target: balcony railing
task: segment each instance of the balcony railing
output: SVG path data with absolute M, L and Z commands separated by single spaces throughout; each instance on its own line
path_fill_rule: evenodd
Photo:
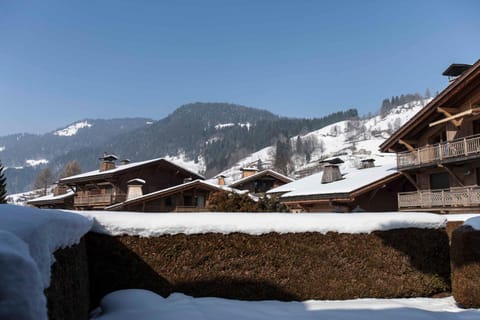
M 399 210 L 426 209 L 457 208 L 463 208 L 480 207 L 480 187 L 464 187 L 460 188 L 456 188 L 440 190 L 424 190 L 412 192 L 404 192 L 398 194 L 398 206 Z
M 74 205 L 77 206 L 107 206 L 115 203 L 122 202 L 126 200 L 126 195 L 122 194 L 112 195 L 114 194 L 105 194 L 103 195 L 96 195 L 80 196 L 76 196 L 74 199 Z
M 474 156 L 480 156 L 480 135 L 475 135 L 447 142 L 419 148 L 413 151 L 409 151 L 397 153 L 397 166 L 399 169 L 409 167 L 425 165 L 436 163 L 440 163 L 445 160 L 460 158 L 466 158 Z

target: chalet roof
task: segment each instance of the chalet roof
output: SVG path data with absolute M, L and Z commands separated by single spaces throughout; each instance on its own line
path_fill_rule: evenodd
M 182 184 L 164 189 L 153 192 L 137 197 L 106 207 L 105 210 L 113 210 L 118 209 L 124 206 L 142 202 L 148 200 L 164 197 L 182 191 L 195 187 L 202 186 L 209 189 L 213 191 L 225 191 L 234 193 L 243 194 L 248 193 L 248 191 L 243 191 L 229 187 L 225 186 L 221 186 L 202 180 L 199 179 Z
M 394 167 L 387 165 L 361 169 L 351 168 L 343 173 L 343 179 L 326 184 L 321 183 L 323 172 L 316 173 L 283 186 L 267 191 L 270 194 L 285 192 L 280 198 L 287 200 L 288 198 L 307 197 L 329 198 L 343 196 L 347 197 L 378 183 L 379 181 L 383 181 L 400 175 Z
M 380 145 L 380 150 L 383 152 L 390 152 L 390 150 L 399 140 L 403 138 L 411 132 L 418 126 L 429 123 L 428 119 L 432 116 L 437 113 L 437 108 L 442 106 L 449 101 L 451 97 L 460 93 L 466 86 L 479 78 L 480 74 L 480 60 L 479 60 L 447 87 L 428 104 L 396 131 L 386 140 Z
M 134 178 L 136 179 L 132 179 L 128 181 L 127 182 L 128 185 L 143 185 L 147 182 L 145 180 L 138 178 Z
M 106 170 L 105 171 L 95 170 L 88 172 L 68 177 L 61 179 L 60 182 L 65 184 L 89 181 L 90 180 L 98 180 L 117 175 L 129 170 L 142 166 L 160 163 L 166 163 L 183 171 L 187 173 L 192 175 L 193 178 L 204 179 L 203 176 L 164 158 L 159 158 L 138 162 L 134 162 L 123 165 L 120 165 L 112 169 Z
M 27 204 L 34 205 L 39 205 L 50 204 L 61 203 L 66 199 L 74 196 L 74 194 L 73 190 L 68 190 L 65 194 L 61 194 L 56 196 L 52 194 L 50 194 L 36 198 L 27 201 Z
M 110 154 L 104 154 L 103 156 L 98 159 L 101 160 L 110 161 L 114 161 L 118 160 L 118 157 L 116 155 Z
M 286 183 L 289 183 L 295 180 L 286 176 L 273 170 L 267 169 L 254 174 L 250 176 L 246 177 L 243 178 L 233 182 L 234 183 L 229 184 L 230 187 L 237 187 L 247 182 L 266 176 L 271 176 L 277 179 Z
M 319 164 L 327 164 L 334 165 L 344 163 L 344 162 L 341 158 L 337 157 L 333 157 L 335 158 L 330 158 L 319 161 Z
M 445 76 L 456 77 L 460 75 L 467 70 L 473 65 L 470 64 L 452 64 L 441 74 Z

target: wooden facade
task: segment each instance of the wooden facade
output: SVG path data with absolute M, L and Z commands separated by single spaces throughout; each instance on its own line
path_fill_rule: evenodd
M 203 177 L 197 174 L 164 159 L 156 159 L 135 163 L 130 163 L 112 167 L 111 166 L 104 170 L 98 170 L 87 173 L 65 178 L 60 180 L 64 184 L 75 190 L 74 204 L 74 208 L 78 210 L 84 210 L 101 209 L 114 204 L 123 202 L 127 199 L 128 187 L 128 182 L 132 180 L 139 179 L 144 180 L 145 183 L 142 188 L 144 194 L 153 192 L 177 185 L 183 184 L 186 180 L 197 179 L 203 179 Z M 100 168 L 105 167 L 103 161 Z
M 207 211 L 208 201 L 211 194 L 219 191 L 228 192 L 232 192 L 231 188 L 217 186 L 201 180 L 197 180 L 176 186 L 148 194 L 107 207 L 106 210 L 117 211 L 161 212 L 202 212 Z
M 229 183 L 229 187 L 235 188 L 241 190 L 247 190 L 253 194 L 263 194 L 272 189 L 293 181 L 294 180 L 290 178 L 272 170 L 265 170 L 252 174 L 246 175 L 245 177 L 230 184 Z
M 403 211 L 416 210 L 439 212 L 480 212 L 479 190 L 480 180 L 480 60 L 448 85 L 448 87 L 381 145 L 381 150 L 385 152 L 397 152 L 397 168 L 414 183 L 416 188 L 414 192 L 398 193 L 398 208 Z

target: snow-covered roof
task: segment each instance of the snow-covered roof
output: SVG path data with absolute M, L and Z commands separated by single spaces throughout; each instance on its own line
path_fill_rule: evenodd
M 127 200 L 123 202 L 112 205 L 105 208 L 105 210 L 114 210 L 133 203 L 140 202 L 146 200 L 163 196 L 169 194 L 174 193 L 179 190 L 183 190 L 195 186 L 202 185 L 209 188 L 219 190 L 241 194 L 247 193 L 249 191 L 243 191 L 233 188 L 226 186 L 220 186 L 216 184 L 202 180 L 198 179 L 193 181 L 192 181 L 171 187 L 153 192 Z
M 145 237 L 179 234 L 190 234 L 219 233 L 226 234 L 238 232 L 254 235 L 266 234 L 271 232 L 284 233 L 313 232 L 326 233 L 330 232 L 347 233 L 367 233 L 378 231 L 405 228 L 437 229 L 445 227 L 447 218 L 435 214 L 415 212 L 340 213 L 232 213 L 206 212 L 184 213 L 157 213 L 97 211 L 72 211 L 95 219 L 95 223 L 92 230 L 99 233 L 114 235 L 135 235 Z
M 74 191 L 70 190 L 69 189 L 66 193 L 58 195 L 50 194 L 32 199 L 27 201 L 27 204 L 34 204 L 46 202 L 53 202 L 66 199 L 66 198 L 74 196 Z
M 164 158 L 158 158 L 139 162 L 135 162 L 122 165 L 119 165 L 114 168 L 109 170 L 101 171 L 97 169 L 92 171 L 68 177 L 61 179 L 60 182 L 65 183 L 69 183 L 89 179 L 101 178 L 103 176 L 110 175 L 118 173 L 141 166 L 150 164 L 158 162 L 165 162 L 171 165 L 179 168 L 201 179 L 205 179 L 203 176 L 188 169 L 168 160 Z
M 339 194 L 337 193 L 345 194 L 353 192 L 363 187 L 371 184 L 377 181 L 397 174 L 396 168 L 391 166 L 379 166 L 363 169 L 349 168 L 343 173 L 343 179 L 328 183 L 323 184 L 321 183 L 323 172 L 320 172 L 279 187 L 273 189 L 267 192 L 271 194 L 285 192 L 281 197 L 284 198 L 288 197 L 305 196 L 320 195 Z
M 234 183 L 229 184 L 230 187 L 235 187 L 240 185 L 246 182 L 256 179 L 266 175 L 270 175 L 276 178 L 285 182 L 290 182 L 294 181 L 293 179 L 275 171 L 268 169 L 269 170 L 264 170 L 238 180 L 233 182 Z

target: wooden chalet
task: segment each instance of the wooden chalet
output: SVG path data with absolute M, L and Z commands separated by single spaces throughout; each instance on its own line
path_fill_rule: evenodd
M 195 180 L 186 183 L 168 188 L 132 198 L 125 201 L 105 208 L 105 210 L 120 211 L 162 212 L 200 212 L 207 211 L 208 201 L 211 194 L 215 192 L 236 192 L 240 193 L 240 191 L 224 186 L 217 185 L 201 180 Z
M 50 194 L 32 199 L 27 201 L 27 204 L 38 208 L 61 209 L 73 209 L 74 197 L 74 191 L 69 189 L 64 185 L 57 184 L 54 188 L 52 194 Z
M 242 178 L 227 185 L 232 188 L 243 190 L 247 190 L 253 194 L 263 194 L 272 189 L 291 182 L 294 180 L 270 169 L 266 170 L 259 171 L 255 168 L 242 168 Z M 223 182 L 224 184 L 223 176 L 218 176 L 218 182 L 220 186 Z
M 392 166 L 373 166 L 373 159 L 368 159 L 358 168 L 350 168 L 344 172 L 340 172 L 339 162 L 332 162 L 324 163 L 323 171 L 316 173 L 280 187 L 270 190 L 268 194 L 278 196 L 281 202 L 285 204 L 292 212 L 321 212 L 384 211 L 396 211 L 396 199 L 398 190 L 411 190 L 410 183 Z
M 84 210 L 101 209 L 119 203 L 123 202 L 129 198 L 179 185 L 185 182 L 194 179 L 204 179 L 204 177 L 165 159 L 161 158 L 132 163 L 125 161 L 117 165 L 117 158 L 112 155 L 104 155 L 101 159 L 100 168 L 97 170 L 61 179 L 60 183 L 66 185 L 75 191 L 73 206 L 78 210 Z
M 398 209 L 404 211 L 461 212 L 480 212 L 480 60 L 473 65 L 464 65 L 456 64 L 449 67 L 443 74 L 451 78 L 448 86 L 426 106 L 400 128 L 380 146 L 382 152 L 395 152 L 397 156 L 397 167 L 399 172 L 415 186 L 415 190 L 411 192 L 402 192 L 398 194 Z

